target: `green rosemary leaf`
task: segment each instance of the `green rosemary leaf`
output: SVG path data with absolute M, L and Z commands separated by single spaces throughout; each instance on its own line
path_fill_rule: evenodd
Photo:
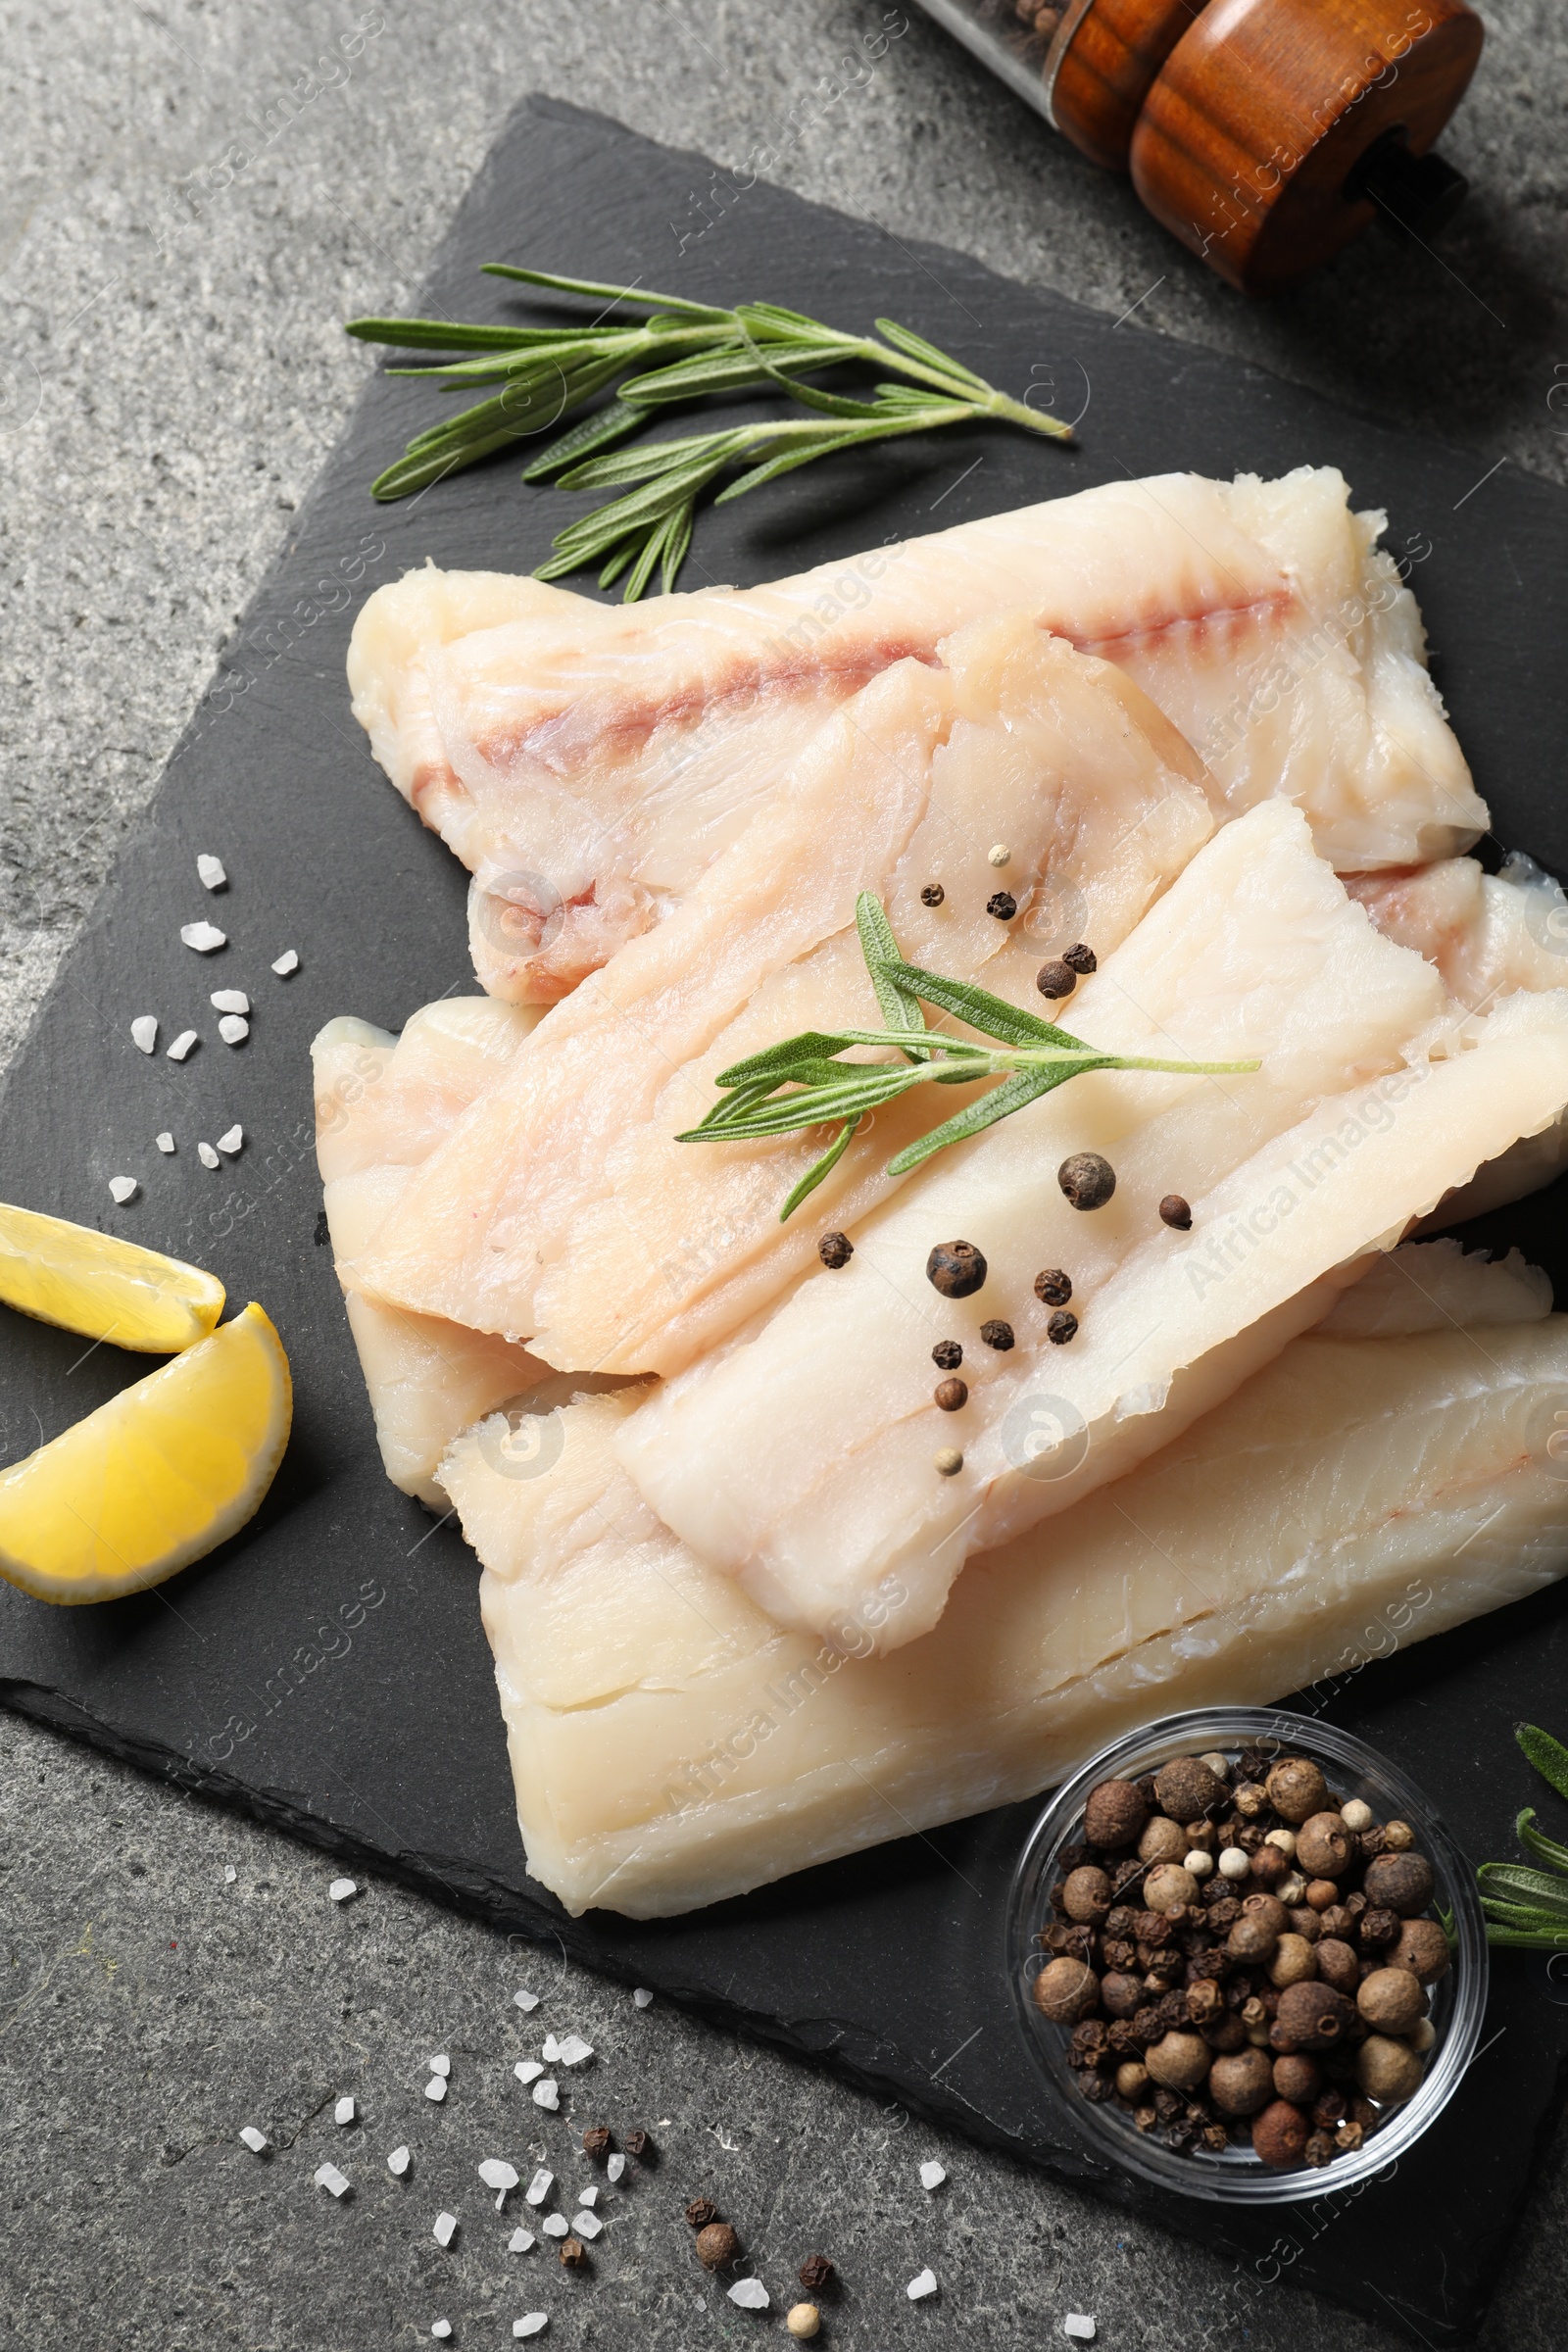
M 1551 1839 L 1535 1828 L 1536 1815 L 1533 1807 L 1520 1810 L 1516 1820 L 1516 1836 L 1541 1860 L 1556 1870 L 1568 1873 L 1568 1848 Z
M 695 498 L 690 498 L 670 518 L 665 527 L 661 554 L 661 591 L 664 594 L 671 594 L 680 569 L 689 551 L 695 525 Z
M 882 906 L 870 892 L 860 892 L 857 902 L 857 923 L 862 954 L 877 1003 L 889 1029 L 923 1032 L 927 1025 L 917 998 L 894 982 L 889 967 L 903 961 L 895 934 Z
M 879 333 L 899 351 L 966 383 L 982 393 L 989 393 L 992 388 L 984 379 L 909 329 L 887 318 L 879 318 L 874 321 Z
M 831 1055 L 857 1046 L 893 1048 L 914 1052 L 922 1061 L 948 1051 L 972 1053 L 980 1061 L 985 1059 L 984 1049 L 964 1046 L 958 1041 L 937 1036 L 924 1037 L 915 1045 L 912 1032 L 847 1029 L 835 1033 L 806 1032 L 741 1061 L 718 1075 L 713 1082 L 722 1087 L 746 1085 L 765 1076 L 775 1084 L 783 1083 L 786 1064 L 805 1058 Z
M 1482 1895 L 1480 1904 L 1490 1923 L 1536 1932 L 1568 1935 L 1568 1922 L 1556 1914 L 1546 1914 L 1534 1905 L 1511 1904 L 1498 1898 Z
M 793 1095 L 773 1096 L 740 1117 L 726 1123 L 722 1134 L 739 1139 L 760 1140 L 810 1126 L 835 1124 L 896 1099 L 925 1077 L 922 1067 L 891 1064 L 836 1065 L 837 1083 L 814 1085 Z M 680 1141 L 710 1140 L 699 1128 L 677 1136 Z
M 958 1018 L 984 1034 L 1019 1047 L 1054 1046 L 1080 1053 L 1086 1051 L 1082 1041 L 1059 1027 L 1011 1004 L 971 983 L 951 980 L 901 961 L 887 965 L 890 976 L 898 986 Z
M 562 478 L 561 486 L 569 489 L 618 486 L 656 477 L 690 464 L 709 465 L 715 457 L 716 445 L 729 443 L 737 437 L 731 432 L 721 432 L 672 438 L 655 442 L 612 457 L 591 460 Z M 724 463 L 726 453 L 719 455 L 717 463 Z
M 1052 1069 L 1019 1071 L 897 1154 L 888 1164 L 889 1175 L 905 1175 L 941 1150 L 966 1140 L 1044 1096 L 1078 1073 L 1078 1064 Z
M 610 588 L 636 557 L 643 543 L 643 534 L 634 531 L 621 540 L 611 552 L 609 559 L 599 572 L 598 584 L 602 590 Z M 543 578 L 550 576 L 542 566 L 536 576 Z M 564 568 L 578 568 L 574 561 Z
M 632 377 L 620 386 L 620 397 L 641 407 L 750 388 L 769 380 L 769 370 L 760 367 L 748 349 L 718 346 L 710 351 Z M 772 355 L 773 369 L 784 373 L 794 368 L 819 368 L 826 364 L 822 354 L 809 345 L 776 347 Z
M 589 456 L 594 451 L 611 446 L 641 426 L 645 419 L 635 411 L 621 405 L 618 398 L 608 403 L 604 409 L 575 424 L 532 461 L 521 476 L 526 481 L 542 480 Z
M 656 311 L 662 310 L 689 318 L 718 321 L 729 318 L 729 312 L 669 295 L 534 270 L 514 266 L 491 264 L 480 266 L 483 273 L 547 289 L 606 300 L 614 305 L 631 304 Z
M 779 1213 L 779 1222 L 785 1222 L 793 1212 L 823 1181 L 843 1155 L 859 1124 L 858 1119 L 846 1123 L 835 1141 L 824 1153 L 805 1174 L 787 1196 Z
M 1548 1734 L 1532 1725 L 1515 1726 L 1516 1740 L 1526 1758 L 1558 1794 L 1568 1799 L 1568 1749 Z
M 1544 1950 L 1568 1947 L 1568 1928 L 1557 1930 L 1519 1931 L 1509 1927 L 1489 1925 L 1487 1933 L 1489 1945 L 1500 1948 Z
M 1505 1863 L 1489 1863 L 1481 1866 L 1478 1875 L 1484 1894 L 1510 1903 L 1523 1901 L 1531 1908 L 1551 1918 L 1568 1919 L 1568 1882 L 1520 1865 Z
M 812 435 L 802 434 L 802 427 L 781 426 L 778 433 L 794 436 L 780 454 L 757 466 L 728 486 L 715 498 L 715 505 L 728 502 L 786 473 L 849 446 L 864 444 L 913 429 L 928 429 L 930 423 L 945 421 L 937 417 L 920 426 L 886 424 L 871 426 L 831 425 Z
M 509 349 L 520 344 L 557 340 L 558 329 L 518 329 L 511 326 L 463 323 L 431 319 L 397 319 L 367 317 L 346 321 L 344 331 L 359 340 L 409 349 Z

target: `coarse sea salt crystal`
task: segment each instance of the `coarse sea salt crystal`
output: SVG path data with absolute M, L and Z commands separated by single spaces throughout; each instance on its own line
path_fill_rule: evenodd
M 592 2240 L 602 2231 L 604 2225 L 601 2219 L 589 2211 L 583 2210 L 574 2215 L 572 2223 L 572 2230 L 580 2237 Z
M 405 2143 L 389 2153 L 386 2160 L 388 2170 L 394 2177 L 401 2178 L 408 2173 L 411 2160 L 411 2151 Z
M 241 2129 L 239 2135 L 242 2142 L 254 2153 L 259 2154 L 267 2150 L 269 2143 L 266 2135 L 254 2127 L 246 2126 Z
M 728 2290 L 728 2298 L 741 2308 L 761 2311 L 767 2310 L 771 2306 L 768 2291 L 759 2278 L 743 2278 L 736 2281 Z
M 337 2101 L 334 2110 L 334 2120 L 340 2126 L 345 2126 L 354 2122 L 356 2117 L 356 2106 L 352 2096 L 344 2096 Z
M 552 2077 L 533 2084 L 532 2095 L 534 2103 L 541 2108 L 552 2111 L 560 2110 L 559 2085 Z
M 198 1042 L 198 1033 L 193 1030 L 186 1030 L 178 1034 L 166 1050 L 166 1057 L 181 1063 Z
M 591 2186 L 580 2191 L 578 2197 L 578 2202 L 582 2207 L 591 2209 L 597 2205 L 599 2194 L 598 2186 Z
M 919 2177 L 922 2186 L 929 2191 L 933 2191 L 944 2183 L 948 2178 L 945 2168 L 939 2163 L 933 2160 L 928 2160 L 919 2166 Z
M 211 993 L 210 1003 L 218 1012 L 247 1015 L 251 1008 L 248 997 L 244 992 L 234 989 L 225 989 Z
M 618 2152 L 609 2158 L 607 2166 L 607 2176 L 612 2182 L 617 2182 L 622 2177 L 625 2170 L 626 2158 Z
M 436 2218 L 433 2228 L 433 2234 L 436 2240 L 443 2248 L 449 2246 L 458 2228 L 458 2217 L 444 2210 Z
M 654 1992 L 648 1987 L 636 1987 L 633 1993 L 634 2006 L 641 2011 L 652 2005 L 655 1997 Z
M 439 2103 L 445 2100 L 448 2088 L 446 2078 L 439 2076 L 431 2076 L 424 2086 L 424 2096 L 433 2103 Z
M 560 2214 L 551 2214 L 544 2219 L 541 2226 L 545 2234 L 554 2237 L 564 2238 L 567 2235 L 569 2227 L 565 2217 Z
M 430 2331 L 432 2336 L 441 2339 L 449 2338 L 453 2332 L 450 2322 L 443 2318 L 439 2318 L 432 2323 Z
M 341 1903 L 353 1897 L 358 1891 L 357 1882 L 350 1878 L 337 1878 L 330 1883 L 327 1890 L 329 1899 L 335 1903 Z
M 279 956 L 271 964 L 270 969 L 279 977 L 288 977 L 299 968 L 299 957 L 296 952 L 291 949 Z
M 121 1205 L 128 1202 L 136 1194 L 139 1188 L 136 1180 L 125 1176 L 116 1176 L 110 1180 L 109 1187 L 114 1200 Z
M 198 1156 L 202 1164 L 210 1170 L 216 1169 L 220 1165 L 219 1154 L 213 1146 L 205 1141 L 199 1141 L 197 1147 Z
M 526 2085 L 537 2081 L 545 2073 L 542 2065 L 538 2061 L 526 2060 L 516 2062 L 514 2069 L 514 2074 L 519 2082 Z
M 318 2168 L 314 2176 L 315 2183 L 328 2190 L 336 2198 L 341 2198 L 348 2190 L 351 2184 L 347 2177 L 333 2163 L 327 2162 Z
M 237 1872 L 233 1864 L 225 1864 L 223 1870 L 223 1880 L 226 1885 L 235 1883 L 237 1876 Z
M 513 2334 L 514 2339 L 527 2338 L 542 2332 L 548 2325 L 549 2314 L 543 2312 L 530 2312 L 513 2322 Z
M 514 2229 L 508 2242 L 508 2251 L 514 2254 L 526 2253 L 532 2249 L 537 2242 L 534 2234 L 519 2226 Z
M 1063 2324 L 1063 2331 L 1070 2338 L 1083 2341 L 1094 2341 L 1097 2332 L 1096 2322 L 1092 2316 L 1075 2313 L 1068 2313 Z
M 938 2288 L 938 2282 L 934 2273 L 928 2268 L 923 2270 L 906 2284 L 906 2293 L 910 2301 L 920 2300 L 936 2292 Z
M 221 860 L 209 854 L 199 854 L 196 861 L 199 880 L 210 892 L 225 887 L 227 876 Z
M 430 2056 L 427 2060 L 427 2066 L 430 2073 L 445 2078 L 450 2078 L 451 2062 L 449 2055 L 442 2053 Z
M 209 954 L 227 945 L 226 934 L 209 922 L 203 920 L 181 926 L 180 937 L 184 945 L 199 953 Z
M 159 1023 L 156 1016 L 149 1014 L 135 1017 L 130 1024 L 130 1034 L 133 1042 L 144 1054 L 151 1054 L 155 1050 Z
M 543 2046 L 543 2056 L 547 2063 L 558 2063 L 569 2067 L 583 2063 L 594 2054 L 592 2046 L 575 2034 L 569 2034 L 559 2040 L 553 2034 L 547 2036 Z
M 224 1014 L 219 1021 L 219 1031 L 221 1041 L 233 1048 L 246 1040 L 249 1034 L 249 1022 L 238 1014 Z
M 160 1152 L 167 1154 L 172 1154 L 175 1149 L 174 1139 L 171 1131 L 161 1131 L 155 1139 L 156 1146 Z
M 507 2193 L 518 2185 L 518 2175 L 509 2163 L 499 2158 L 490 2158 L 481 2162 L 477 2168 L 480 2179 L 490 2188 L 497 2191 L 496 2208 L 500 2212 Z
M 235 1155 L 242 1149 L 244 1138 L 242 1126 L 237 1123 L 218 1138 L 218 1149 L 222 1152 Z
M 544 2202 L 554 2184 L 554 2176 L 549 2170 L 541 2169 L 536 2172 L 525 2194 L 526 2202 L 531 2206 L 537 2207 Z
M 538 2007 L 541 1996 L 525 1988 L 518 1988 L 513 1995 L 514 2003 L 525 2013 L 530 2012 Z

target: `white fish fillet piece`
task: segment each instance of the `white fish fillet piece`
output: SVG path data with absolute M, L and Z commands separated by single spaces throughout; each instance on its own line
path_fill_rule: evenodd
M 1299 468 L 1282 481 L 1218 483 L 1184 474 L 1111 485 L 866 554 L 755 590 L 710 589 L 615 609 L 532 582 L 423 569 L 374 593 L 357 620 L 348 663 L 355 710 L 391 781 L 476 875 L 470 938 L 483 986 L 513 1000 L 556 999 L 668 909 L 777 786 L 824 717 L 887 666 L 909 655 L 925 661 L 954 629 L 1008 607 L 1134 675 L 1210 764 L 1221 815 L 1279 791 L 1301 802 L 1333 862 L 1356 869 L 1421 861 L 1462 849 L 1488 821 L 1426 669 L 1419 612 L 1375 541 L 1383 516 L 1350 514 L 1344 478 L 1331 468 Z
M 842 1273 L 809 1276 L 757 1328 L 675 1378 L 621 1438 L 622 1458 L 653 1508 L 705 1558 L 736 1575 L 779 1622 L 818 1631 L 862 1623 L 891 1578 L 904 1595 L 875 1635 L 887 1649 L 932 1626 L 963 1559 L 1054 1513 L 1169 1440 L 1324 1309 L 1309 1294 L 1404 1231 L 1482 1162 L 1555 1118 L 1568 1099 L 1568 992 L 1511 996 L 1485 1021 L 1419 1034 L 1443 997 L 1436 970 L 1377 933 L 1318 858 L 1296 810 L 1272 802 L 1221 830 L 1084 992 L 1078 1028 L 1098 1045 L 1216 1060 L 1262 1054 L 1255 1075 L 1215 1081 L 1097 1072 L 948 1153 L 856 1234 L 856 1257 Z M 960 1236 L 978 1246 L 993 1269 L 984 1290 L 961 1303 L 941 1298 L 923 1277 L 931 1245 Z M 1069 1209 L 1050 1178 L 1058 1161 L 1079 1151 L 1102 1152 L 1119 1173 L 1115 1200 L 1090 1216 Z M 1070 1272 L 1081 1328 L 1069 1347 L 1049 1348 L 1031 1284 L 1042 1264 Z M 954 1417 L 932 1403 L 930 1348 L 944 1336 L 963 1341 L 969 1402 Z M 1155 1203 L 1173 1189 L 1192 1202 L 1193 1232 L 1178 1236 L 1160 1226 Z M 979 1323 L 1000 1314 L 1015 1326 L 1017 1348 L 999 1356 L 978 1340 Z M 937 1449 L 962 1445 L 959 1474 L 938 1476 Z
M 597 1905 L 642 1918 L 679 1914 L 821 1861 L 1032 1794 L 1136 1723 L 1181 1707 L 1273 1701 L 1542 1588 L 1568 1565 L 1568 1488 L 1548 1446 L 1568 1417 L 1568 1317 L 1369 1340 L 1307 1335 L 1293 1342 L 1254 1382 L 1116 1486 L 964 1569 L 939 1629 L 891 1657 L 855 1656 L 775 1626 L 732 1581 L 701 1563 L 649 1510 L 617 1467 L 612 1438 L 636 1406 L 636 1391 L 568 1407 L 564 1446 L 549 1477 L 524 1486 L 496 1476 L 469 1432 L 443 1473 L 486 1570 L 481 1583 L 529 1868 L 575 1914 Z
M 1333 1336 L 1373 1338 L 1451 1329 L 1484 1322 L 1497 1325 L 1544 1320 L 1552 1310 L 1553 1296 L 1550 1278 L 1513 1248 L 1502 1260 L 1491 1261 L 1484 1252 L 1466 1253 L 1459 1239 L 1447 1238 L 1404 1243 L 1385 1254 L 1350 1288 L 1342 1292 L 1316 1330 Z
M 357 1282 L 355 1263 L 428 1151 L 448 1132 L 456 1115 L 505 1068 L 538 1016 L 533 1008 L 509 1006 L 483 999 L 445 1000 L 412 1016 L 399 1039 L 348 1016 L 329 1022 L 313 1044 L 318 1158 L 330 1240 L 387 1474 L 395 1485 L 436 1508 L 447 1507 L 434 1471 L 456 1432 L 513 1398 L 553 1382 L 551 1370 L 519 1348 L 437 1318 L 408 1313 L 365 1294 Z

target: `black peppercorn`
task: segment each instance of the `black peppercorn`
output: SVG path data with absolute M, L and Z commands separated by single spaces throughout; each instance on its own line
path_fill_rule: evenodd
M 933 1248 L 928 1257 L 926 1269 L 927 1278 L 941 1295 L 953 1298 L 960 1298 L 975 1294 L 984 1284 L 987 1273 L 986 1260 L 978 1249 L 966 1241 L 959 1240 Z
M 811 2292 L 819 2292 L 830 2285 L 835 2278 L 835 2267 L 830 2259 L 820 2254 L 812 2254 L 801 2265 L 798 2274 L 799 2280 L 802 2286 Z
M 594 2162 L 604 2161 L 612 2151 L 612 2142 L 610 2131 L 604 2127 L 596 2127 L 584 2131 L 582 2137 L 583 2152 Z
M 941 906 L 945 899 L 945 888 L 939 883 L 933 882 L 922 887 L 920 894 L 922 904 L 929 907 Z
M 956 1411 L 966 1404 L 968 1397 L 968 1387 L 961 1379 L 950 1377 L 940 1382 L 935 1388 L 934 1400 L 940 1409 L 946 1412 Z
M 1072 1312 L 1059 1310 L 1050 1316 L 1047 1326 L 1047 1338 L 1054 1345 L 1065 1345 L 1075 1337 L 1079 1327 L 1078 1319 Z
M 1069 1204 L 1079 1210 L 1094 1210 L 1107 1203 L 1115 1191 L 1116 1177 L 1110 1165 L 1100 1153 L 1084 1152 L 1070 1155 L 1057 1170 L 1057 1182 Z
M 1190 1230 L 1192 1225 L 1192 1211 L 1189 1203 L 1182 1196 L 1172 1193 L 1162 1198 L 1158 1205 L 1158 1213 L 1161 1220 L 1167 1227 L 1184 1232 Z
M 987 902 L 987 912 L 997 919 L 1003 921 L 1010 921 L 1015 915 L 1017 910 L 1016 900 L 1010 892 L 998 891 Z
M 710 2199 L 700 2197 L 690 2202 L 684 2210 L 684 2218 L 694 2230 L 702 2230 L 718 2219 L 718 2208 Z
M 1015 1343 L 1012 1326 L 1006 1322 L 999 1319 L 987 1321 L 981 1325 L 980 1338 L 985 1345 L 998 1351 L 1011 1350 Z
M 1083 943 L 1078 943 L 1065 950 L 1062 958 L 1077 974 L 1084 976 L 1091 974 L 1097 969 L 1098 959 L 1093 950 Z
M 1051 959 L 1041 966 L 1036 977 L 1036 989 L 1044 998 L 1054 1001 L 1068 997 L 1077 986 L 1077 975 L 1063 959 Z
M 821 1237 L 818 1244 L 818 1254 L 824 1266 L 831 1270 L 839 1270 L 847 1264 L 854 1253 L 854 1246 L 846 1235 L 837 1231 L 831 1231 Z
M 1040 1272 L 1035 1279 L 1034 1292 L 1040 1302 L 1053 1306 L 1066 1306 L 1073 1294 L 1073 1285 L 1066 1273 L 1059 1269 L 1050 1268 Z
M 933 1363 L 944 1372 L 956 1371 L 961 1363 L 963 1351 L 960 1342 L 946 1340 L 936 1344 L 931 1350 Z
M 646 2162 L 652 2158 L 655 2152 L 650 2133 L 646 2130 L 638 2128 L 626 2132 L 622 2142 L 625 2152 L 635 2160 Z

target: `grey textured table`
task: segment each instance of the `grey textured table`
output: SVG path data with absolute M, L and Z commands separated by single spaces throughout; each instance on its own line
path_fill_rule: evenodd
M 962 246 L 998 268 L 1262 363 L 1363 408 L 1474 448 L 1478 477 L 1498 459 L 1568 479 L 1564 314 L 1568 28 L 1544 0 L 1497 0 L 1479 84 L 1445 147 L 1473 179 L 1473 199 L 1437 257 L 1369 238 L 1298 295 L 1249 310 L 1161 236 L 1128 193 L 1061 148 L 925 20 L 863 4 L 443 6 L 397 14 L 282 0 L 270 10 L 80 0 L 69 13 L 8 7 L 0 55 L 9 159 L 0 220 L 10 333 L 0 374 L 3 514 L 0 1057 L 12 1050 L 370 364 L 333 321 L 405 301 L 494 130 L 523 89 L 543 88 L 740 167 L 769 152 L 768 175 L 891 228 Z M 835 2343 L 1017 2346 L 1059 2337 L 1069 2308 L 1095 2313 L 1105 2347 L 1357 2349 L 1397 2340 L 1290 2292 L 1290 2241 L 1245 2276 L 768 2053 L 733 2042 L 375 1884 L 338 1909 L 322 1859 L 0 1717 L 0 2303 L 8 2340 L 201 2352 L 412 2343 L 445 2315 L 459 2345 L 509 2342 L 512 2316 L 560 2297 L 492 2250 L 472 2163 L 513 2141 L 511 2060 L 535 2039 L 509 1996 L 529 1982 L 545 1996 L 536 2024 L 587 2034 L 606 2120 L 652 2125 L 663 2159 L 621 2205 L 579 2315 L 556 2318 L 557 2340 L 681 2348 L 760 2326 L 702 2278 L 673 2211 L 680 2195 L 707 2187 L 735 2219 L 776 2290 L 815 2247 L 838 2258 L 849 2289 L 830 2317 Z M 1482 2342 L 1554 2348 L 1568 2140 L 1558 2141 Z M 867 83 L 832 90 L 883 20 L 905 24 Z M 541 2113 L 533 2149 L 571 2181 L 566 2131 Z M 439 2110 L 420 2095 L 428 2053 L 451 2052 L 452 2095 Z M 342 2207 L 309 2184 L 328 2156 L 357 2180 Z M 928 2262 L 943 2282 L 937 2302 L 910 2307 L 902 2285 Z M 247 2120 L 270 2132 L 278 2153 L 258 2165 L 234 2136 Z M 443 2252 L 430 2231 L 442 2207 L 474 2219 Z M 318 62 L 360 27 L 364 48 L 330 76 Z M 951 2180 L 928 2197 L 915 2168 L 934 2153 Z M 416 2152 L 401 2185 L 381 2161 L 403 2139 Z M 337 2128 L 332 2103 L 347 2091 L 361 2120 Z M 259 158 L 226 184 L 235 144 Z

